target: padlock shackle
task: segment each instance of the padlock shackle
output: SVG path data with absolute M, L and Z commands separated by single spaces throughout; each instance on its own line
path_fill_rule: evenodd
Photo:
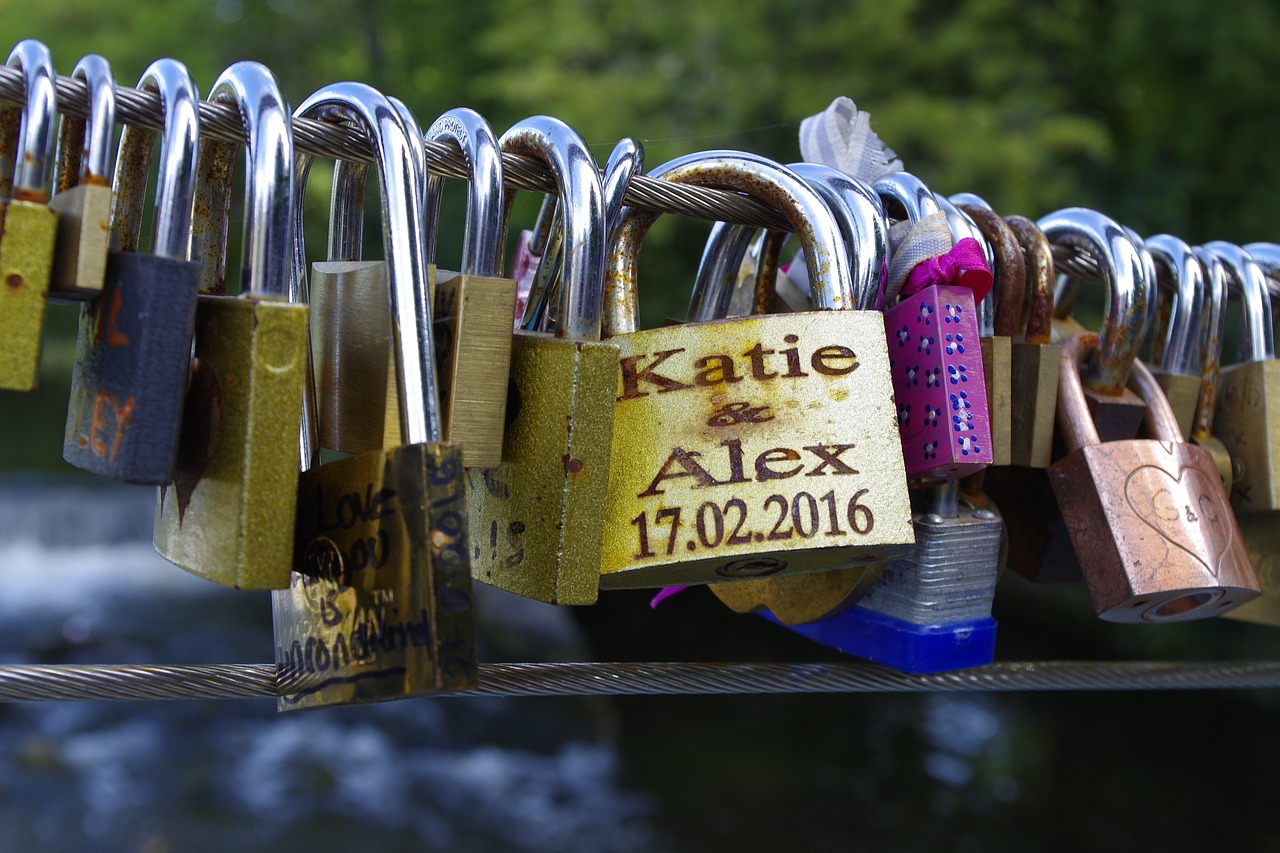
M 1267 290 L 1272 300 L 1280 299 L 1280 244 L 1265 242 L 1255 242 L 1247 244 L 1243 247 L 1261 268 L 1266 279 Z
M 1202 296 L 1204 303 L 1202 311 L 1204 315 L 1200 345 L 1202 383 L 1191 435 L 1198 440 L 1210 437 L 1213 431 L 1220 380 L 1220 361 L 1225 333 L 1226 305 L 1226 267 L 1217 256 L 1202 247 L 1195 247 L 1193 251 L 1205 274 L 1205 286 Z
M 1153 267 L 1150 257 L 1129 230 L 1099 212 L 1083 208 L 1066 208 L 1041 218 L 1037 224 L 1050 242 L 1086 251 L 1097 261 L 1108 296 L 1101 325 L 1102 334 L 1095 358 L 1091 358 L 1086 380 L 1090 387 L 1103 394 L 1117 396 L 1122 393 L 1150 322 L 1154 280 L 1147 278 L 1148 268 Z M 1055 298 L 1055 316 L 1064 308 L 1064 292 L 1060 287 Z
M 441 114 L 426 131 L 425 139 L 435 142 L 451 142 L 460 148 L 468 173 L 468 200 L 461 268 L 462 274 L 497 278 L 502 272 L 506 230 L 506 211 L 501 152 L 498 139 L 486 120 L 475 110 L 460 106 Z M 443 196 L 445 176 L 428 173 L 425 248 L 427 263 L 435 263 L 439 209 Z
M 402 116 L 390 100 L 365 83 L 333 83 L 312 94 L 296 109 L 293 115 L 337 123 L 350 121 L 362 127 L 373 144 L 378 165 L 383 213 L 383 238 L 389 270 L 391 324 L 400 407 L 401 437 L 406 444 L 438 442 L 441 435 L 439 393 L 434 361 L 431 305 L 428 297 L 425 258 L 423 248 L 423 194 L 425 182 Z M 306 181 L 304 168 L 298 181 Z M 300 266 L 295 251 L 295 268 Z
M 294 243 L 294 144 L 290 111 L 273 74 L 264 64 L 243 60 L 228 66 L 216 80 L 209 96 L 210 101 L 236 105 L 247 134 L 241 293 L 259 298 L 289 300 L 292 275 L 292 254 Z
M 1069 335 L 1060 341 L 1060 362 L 1059 385 L 1056 417 L 1068 454 L 1083 447 L 1100 444 L 1101 440 L 1091 416 L 1085 399 L 1081 379 L 1081 368 L 1083 360 L 1088 353 L 1097 349 L 1099 345 L 1098 335 L 1094 332 Z
M 185 66 L 176 60 L 166 58 L 155 61 L 145 70 L 136 88 L 158 92 L 164 116 L 154 207 L 150 254 L 182 261 L 191 257 L 193 209 L 197 182 L 197 143 L 199 139 L 199 93 Z M 113 202 L 111 221 L 113 248 L 128 252 L 138 251 L 143 209 L 156 130 L 127 123 L 120 134 L 112 186 Z M 224 192 L 230 193 L 229 183 Z
M 53 181 L 55 194 L 81 184 L 89 184 L 110 187 L 116 105 L 116 85 L 109 62 L 100 55 L 90 54 L 81 58 L 72 72 L 72 78 L 84 81 L 88 95 L 89 113 L 87 120 L 63 114 L 59 131 Z
M 873 183 L 872 188 L 881 199 L 886 218 L 896 218 L 897 211 L 890 206 L 894 204 L 904 213 L 905 220 L 914 224 L 942 209 L 938 202 L 938 198 L 922 180 L 913 174 L 905 171 L 893 171 L 882 176 Z
M 851 272 L 836 220 L 826 203 L 800 176 L 773 160 L 747 152 L 716 150 L 681 156 L 654 169 L 649 176 L 670 181 L 745 193 L 774 207 L 786 218 L 793 232 L 800 236 L 810 277 L 811 293 L 814 310 L 850 310 L 854 304 Z M 606 337 L 638 330 L 637 263 L 640 244 L 658 212 L 629 208 L 624 215 L 610 247 L 606 286 Z
M 556 336 L 580 340 L 599 340 L 604 299 L 602 287 L 606 244 L 603 188 L 599 169 L 585 141 L 572 127 L 557 118 L 540 115 L 527 118 L 513 125 L 499 139 L 502 152 L 518 154 L 543 160 L 555 175 L 561 201 L 563 253 L 561 283 L 554 317 L 557 321 Z M 515 194 L 508 194 L 506 204 L 508 214 Z
M 1171 311 L 1164 340 L 1154 342 L 1159 353 L 1158 366 L 1161 371 L 1177 375 L 1198 376 L 1202 367 L 1201 346 L 1205 322 L 1209 319 L 1205 307 L 1205 270 L 1190 246 L 1174 235 L 1160 234 L 1148 238 L 1144 241 L 1156 264 L 1157 274 L 1157 298 L 1163 302 L 1166 292 L 1171 300 Z
M 1205 243 L 1206 248 L 1223 262 L 1227 275 L 1227 296 L 1238 295 L 1242 304 L 1243 314 L 1240 330 L 1240 362 L 1247 363 L 1264 361 L 1275 357 L 1275 349 L 1271 302 L 1264 274 L 1256 261 L 1240 246 L 1222 241 Z
M 1047 238 L 1034 221 L 1022 216 L 1013 215 L 1004 218 L 1015 235 L 1022 249 L 1026 266 L 1026 288 L 1022 316 L 1019 322 L 1019 328 L 1024 329 L 1023 339 L 1027 344 L 1044 345 L 1051 343 L 1055 278 L 1052 250 Z
M 356 161 L 339 160 L 335 161 L 331 188 L 326 257 L 327 261 L 358 261 L 363 255 L 364 217 L 366 207 L 368 164 Z
M 793 163 L 786 166 L 804 179 L 823 199 L 834 216 L 843 238 L 852 276 L 852 305 L 857 310 L 882 310 L 889 263 L 889 246 L 888 229 L 880 197 L 864 183 L 837 169 L 814 163 Z
M 989 211 L 993 211 L 992 206 L 982 197 L 970 192 L 958 192 L 947 196 L 948 201 L 955 205 L 963 210 L 967 206 L 985 209 Z
M 612 241 L 614 231 L 619 223 L 624 207 L 624 198 L 629 185 L 636 175 L 642 174 L 645 160 L 645 150 L 641 141 L 632 137 L 623 137 L 615 146 L 606 162 L 602 177 L 607 233 L 607 240 Z
M 1022 248 L 1017 237 L 1007 223 L 989 208 L 976 205 L 960 204 L 958 209 L 973 220 L 987 244 L 991 247 L 995 263 L 992 269 L 995 284 L 993 290 L 995 303 L 992 329 L 994 335 L 1012 338 L 1016 335 L 1021 317 L 1026 288 L 1026 262 Z
M 748 252 L 752 251 L 752 242 L 757 229 L 752 226 L 715 222 L 703 250 L 685 318 L 687 322 L 700 322 L 727 317 L 737 283 L 739 269 Z
M 54 123 L 57 109 L 56 76 L 50 50 L 46 45 L 34 39 L 26 39 L 19 42 L 9 54 L 6 66 L 19 68 L 23 75 L 26 94 L 15 151 L 8 131 L 5 135 L 5 150 L 0 151 L 0 156 L 15 155 L 6 169 L 12 168 L 12 198 L 42 204 L 48 201 L 45 179 L 48 165 L 53 153 Z M 17 108 L 7 108 L 4 113 L 12 113 Z
M 1140 397 L 1145 404 L 1142 423 L 1145 434 L 1152 439 L 1166 443 L 1183 444 L 1182 430 L 1161 386 L 1144 363 L 1137 361 L 1129 379 L 1127 387 Z

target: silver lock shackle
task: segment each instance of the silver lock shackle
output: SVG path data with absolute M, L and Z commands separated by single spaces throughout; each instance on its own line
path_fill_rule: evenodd
M 478 112 L 461 106 L 439 115 L 426 132 L 426 139 L 435 142 L 452 142 L 460 148 L 468 173 L 467 219 L 462 254 L 461 273 L 493 278 L 501 275 L 505 247 L 506 219 L 501 150 L 498 139 L 485 119 Z M 428 174 L 425 247 L 425 254 L 428 264 L 435 261 L 439 213 L 445 182 L 444 175 Z
M 1157 266 L 1157 288 L 1169 291 L 1172 299 L 1172 310 L 1158 368 L 1163 372 L 1188 376 L 1200 375 L 1202 364 L 1202 343 L 1204 326 L 1209 320 L 1206 298 L 1206 271 L 1191 247 L 1175 236 L 1164 233 L 1147 238 L 1144 242 Z M 1168 274 L 1158 275 L 1162 268 Z
M 25 102 L 21 112 L 15 157 L 12 163 L 4 165 L 6 172 L 12 170 L 12 198 L 43 204 L 49 199 L 45 184 L 47 166 L 52 156 L 54 139 L 54 122 L 57 108 L 56 75 L 50 51 L 46 45 L 34 39 L 25 39 L 17 44 L 8 55 L 6 66 L 18 68 L 23 74 L 25 89 Z M 10 131 L 6 131 L 1 156 L 8 158 L 13 140 Z M 6 119 L 18 108 L 4 109 Z
M 1223 263 L 1227 273 L 1227 285 L 1228 295 L 1239 294 L 1243 309 L 1240 338 L 1240 354 L 1244 362 L 1264 361 L 1275 357 L 1275 350 L 1271 303 L 1265 277 L 1259 264 L 1240 246 L 1223 241 L 1214 241 L 1205 244 L 1204 248 L 1219 258 Z
M 79 60 L 72 73 L 72 78 L 84 81 L 89 100 L 89 114 L 86 120 L 63 114 L 57 145 L 59 154 L 55 164 L 53 184 L 57 193 L 80 184 L 90 184 L 110 187 L 112 149 L 117 101 L 115 80 L 109 62 L 101 56 L 90 53 Z

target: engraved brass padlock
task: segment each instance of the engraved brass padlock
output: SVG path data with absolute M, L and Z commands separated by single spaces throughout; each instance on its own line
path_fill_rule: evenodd
M 1154 276 L 1148 277 L 1149 267 L 1155 267 L 1140 240 L 1132 232 L 1100 213 L 1082 208 L 1067 208 L 1041 218 L 1037 223 L 1051 243 L 1084 250 L 1096 261 L 1108 294 L 1100 327 L 1101 342 L 1096 355 L 1086 369 L 1085 394 L 1100 435 L 1107 441 L 1133 438 L 1143 418 L 1142 401 L 1126 388 L 1126 381 L 1150 323 L 1154 307 Z M 1070 315 L 1079 281 L 1071 279 L 1060 281 L 1055 298 L 1055 328 L 1082 330 Z
M 1269 405 L 1271 400 L 1280 398 L 1280 363 L 1275 357 L 1271 304 L 1264 276 L 1257 263 L 1243 250 L 1231 244 L 1214 242 L 1204 246 L 1224 263 L 1227 273 L 1228 293 L 1239 294 L 1243 315 L 1240 330 L 1241 357 L 1235 364 L 1223 365 L 1214 432 L 1227 448 L 1233 460 L 1232 505 L 1239 511 L 1280 509 L 1280 455 L 1272 449 L 1278 445 L 1276 416 Z
M 10 67 L 17 66 L 23 73 L 26 96 L 25 106 L 0 108 L 0 341 L 0 389 L 26 391 L 34 388 L 37 381 L 43 324 L 57 233 L 57 214 L 47 205 L 46 166 L 51 155 L 56 104 L 55 73 L 48 47 L 29 38 L 16 45 L 6 61 Z
M 1177 237 L 1161 234 L 1146 239 L 1145 243 L 1156 264 L 1158 289 L 1157 320 L 1152 332 L 1152 372 L 1163 390 L 1182 429 L 1184 438 L 1190 438 L 1201 388 L 1201 342 L 1208 315 L 1204 313 L 1205 270 L 1191 247 Z
M 289 584 L 298 471 L 297 439 L 307 366 L 307 306 L 289 299 L 301 295 L 302 284 L 293 274 L 295 214 L 302 202 L 295 198 L 293 137 L 288 108 L 270 71 L 256 62 L 239 62 L 227 68 L 215 83 L 210 99 L 237 105 L 249 139 L 246 157 L 244 259 L 239 296 L 200 294 L 197 305 L 193 371 L 185 407 L 178 459 L 173 482 L 161 489 L 156 503 L 154 545 L 161 555 L 188 571 L 231 587 L 281 589 Z M 227 156 L 204 147 L 238 146 L 233 143 L 204 143 L 201 158 Z
M 616 410 L 601 588 L 630 588 L 706 582 L 844 568 L 878 561 L 904 550 L 911 541 L 906 485 L 894 429 L 881 316 L 856 310 L 848 264 L 838 227 L 821 198 L 799 176 L 764 158 L 739 152 L 705 152 L 672 161 L 650 174 L 669 180 L 748 192 L 774 203 L 801 236 L 812 283 L 815 311 L 801 314 L 767 315 L 637 331 L 636 260 L 640 242 L 657 214 L 632 208 L 625 214 L 611 252 L 605 311 L 607 333 L 621 350 L 615 374 Z
M 108 254 L 100 296 L 81 305 L 69 406 L 64 430 L 63 459 L 81 469 L 127 482 L 163 486 L 173 479 L 191 367 L 191 352 L 201 267 L 189 257 L 196 183 L 199 95 L 185 67 L 174 59 L 160 59 L 147 68 L 138 88 L 158 90 L 164 114 L 149 254 L 139 251 L 140 228 L 156 131 L 131 125 L 122 132 L 113 192 L 116 200 L 112 223 L 113 249 Z
M 463 463 L 459 448 L 440 442 L 441 426 L 435 391 L 435 369 L 423 237 L 424 164 L 413 155 L 404 123 L 386 118 L 395 111 L 389 100 L 359 84 L 340 84 L 317 92 L 299 109 L 357 116 L 377 141 L 384 213 L 384 235 L 388 244 L 391 313 L 400 319 L 417 318 L 412 325 L 393 324 L 399 427 L 409 444 L 370 452 L 315 467 L 313 452 L 299 483 L 295 565 L 288 589 L 272 593 L 277 662 L 281 670 L 280 710 L 377 701 L 474 686 L 477 675 Z
M 1088 411 L 1081 385 L 1081 367 L 1087 354 L 1098 347 L 1097 337 L 1086 333 L 1064 339 L 1058 417 L 1068 454 L 1050 468 L 1050 479 L 1098 615 L 1104 620 L 1130 623 L 1180 621 L 1218 615 L 1256 597 L 1260 590 L 1240 531 L 1211 458 L 1203 449 L 1182 442 L 1179 428 L 1156 382 L 1142 364 L 1136 363 L 1128 383 L 1147 405 L 1144 423 L 1151 439 L 1101 443 Z
M 460 445 L 466 467 L 492 468 L 501 462 L 516 298 L 516 281 L 501 276 L 505 231 L 505 209 L 500 147 L 486 120 L 473 110 L 461 107 L 442 114 L 427 131 L 427 141 L 452 141 L 461 148 L 469 173 L 468 211 L 461 273 L 436 270 L 433 276 L 437 367 L 441 378 L 441 416 L 445 439 Z M 428 265 L 434 265 L 435 225 L 444 184 L 444 176 L 431 176 L 428 181 Z
M 973 220 L 993 252 L 995 260 L 993 294 L 995 302 L 991 335 L 983 334 L 980 341 L 991 431 L 992 465 L 999 466 L 1013 464 L 1012 406 L 1012 355 L 1013 339 L 1021 317 L 1026 285 L 1026 264 L 1020 242 L 1005 221 L 990 210 L 976 205 L 960 204 L 959 208 Z
M 48 205 L 59 215 L 57 244 L 50 284 L 50 299 L 72 300 L 92 298 L 102 292 L 111 237 L 112 181 L 111 159 L 116 103 L 115 83 L 109 64 L 103 57 L 91 54 L 82 58 L 75 67 L 72 76 L 85 82 L 90 106 L 88 120 L 63 114 L 59 135 L 53 197 Z
M 513 339 L 510 392 L 502 463 L 494 469 L 472 469 L 466 475 L 473 579 L 537 600 L 563 604 L 591 604 L 597 599 L 605 520 L 603 511 L 610 468 L 617 344 L 599 341 L 605 244 L 604 204 L 600 174 L 585 142 L 571 127 L 552 117 L 536 116 L 514 124 L 500 139 L 503 150 L 545 160 L 557 178 L 565 233 L 562 281 L 551 321 L 556 325 L 554 334 L 518 330 Z

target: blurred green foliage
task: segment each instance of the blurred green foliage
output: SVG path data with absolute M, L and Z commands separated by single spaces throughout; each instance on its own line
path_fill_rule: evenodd
M 912 170 L 941 192 L 976 191 L 1003 212 L 1037 216 L 1066 205 L 1096 206 L 1146 235 L 1168 230 L 1192 242 L 1223 238 L 1241 242 L 1274 238 L 1280 159 L 1270 156 L 1272 140 L 1280 136 L 1280 56 L 1273 47 L 1280 9 L 1264 0 L 1243 0 L 1227 10 L 1202 0 L 1139 0 L 1086 3 L 1081 0 L 968 0 L 962 4 L 909 0 L 810 0 L 781 4 L 759 0 L 624 3 L 619 0 L 475 0 L 465 3 L 419 0 L 142 0 L 120 5 L 57 0 L 36 3 L 0 0 L 6 41 L 32 36 L 48 43 L 63 74 L 87 51 L 108 57 L 121 84 L 132 84 L 155 57 L 182 59 L 204 92 L 227 64 L 249 58 L 274 69 L 289 100 L 296 104 L 321 85 L 344 79 L 362 80 L 406 101 L 424 125 L 447 108 L 466 104 L 484 113 L 498 133 L 524 116 L 546 112 L 579 128 L 601 161 L 624 134 L 644 140 L 650 167 L 692 150 L 744 148 L 787 162 L 798 158 L 798 122 L 846 94 L 872 114 L 875 128 Z M 681 313 L 709 225 L 668 216 L 651 232 L 641 261 L 644 323 Z M 53 388 L 66 383 L 66 358 L 45 359 L 46 394 L 27 399 L 2 391 L 8 424 L 37 418 L 42 425 L 0 445 L 0 465 L 60 465 L 53 437 L 34 451 L 25 438 L 61 428 Z M 321 247 L 328 201 L 328 164 L 318 164 L 308 188 L 307 230 L 312 257 Z M 440 262 L 455 264 L 461 247 L 465 193 L 456 184 L 445 194 Z M 539 201 L 526 192 L 518 199 L 510 232 L 529 226 Z M 75 310 L 52 306 L 55 355 L 72 323 L 55 317 Z M 376 208 L 365 231 L 377 252 Z

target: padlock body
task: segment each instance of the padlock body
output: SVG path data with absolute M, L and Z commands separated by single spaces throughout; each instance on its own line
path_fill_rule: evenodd
M 474 613 L 467 545 L 466 505 L 462 456 L 457 448 L 438 443 L 407 446 L 364 454 L 313 468 L 299 477 L 294 565 L 288 588 L 273 592 L 276 654 L 281 683 L 279 711 L 377 701 L 474 686 L 477 676 Z
M 989 422 L 991 431 L 992 465 L 1002 466 L 1011 464 L 1012 456 L 1012 364 L 1012 339 L 1004 336 L 980 338 L 984 384 L 987 397 Z
M 1280 527 L 1275 514 L 1269 511 L 1237 512 L 1237 520 L 1261 588 L 1261 596 L 1223 614 L 1228 618 L 1280 627 Z
M 1211 458 L 1197 446 L 1148 440 L 1134 440 L 1088 445 L 1067 455 L 1049 469 L 1049 478 L 1097 612 L 1101 619 L 1119 622 L 1178 621 L 1219 615 L 1258 596 L 1258 585 L 1242 536 Z
M 57 229 L 57 215 L 45 205 L 16 198 L 0 205 L 0 342 L 0 389 L 26 391 L 36 387 L 45 308 L 55 248 Z
M 1192 376 L 1161 372 L 1153 368 L 1151 372 L 1162 390 L 1173 412 L 1181 431 L 1184 441 L 1190 438 L 1195 419 L 1203 381 L 1202 377 L 1198 374 Z
M 1052 455 L 1060 362 L 1060 354 L 1058 345 L 1041 345 L 1016 342 L 1012 345 L 1011 360 L 1011 465 L 1043 469 L 1049 467 Z
M 1272 451 L 1280 425 L 1268 402 L 1280 398 L 1280 361 L 1272 359 L 1226 367 L 1222 369 L 1215 422 L 1214 433 L 1225 445 L 1233 460 L 1232 504 L 1238 511 L 1280 510 L 1280 476 L 1277 472 L 1277 455 Z
M 395 380 L 389 307 L 388 268 L 385 261 L 330 261 L 313 264 L 309 300 L 312 318 L 310 332 L 317 401 L 318 438 L 320 446 L 349 453 L 363 453 L 400 445 L 398 403 Z
M 442 432 L 445 439 L 460 445 L 466 467 L 492 468 L 501 462 L 515 311 L 516 283 L 513 279 L 472 276 L 440 270 L 435 275 L 433 326 L 440 393 Z
M 154 546 L 163 557 L 188 571 L 227 586 L 251 589 L 286 589 L 293 552 L 302 399 L 307 361 L 307 305 L 276 300 L 200 295 L 196 311 L 194 363 L 173 481 L 160 490 L 156 504 Z
M 612 338 L 620 348 L 614 371 L 616 410 L 600 587 L 632 588 L 700 583 L 848 568 L 882 561 L 905 550 L 914 541 L 899 441 L 895 429 L 882 315 L 877 312 L 828 311 L 747 317 L 651 329 Z
M 87 182 L 55 194 L 48 206 L 58 214 L 57 248 L 51 275 L 49 297 L 56 301 L 79 301 L 93 298 L 102 292 L 106 278 L 111 235 L 110 218 L 112 195 L 109 184 Z
M 908 477 L 958 479 L 993 463 L 990 421 L 976 315 L 971 290 L 933 285 L 906 298 L 885 311 L 884 316 L 902 449 Z
M 883 563 L 834 571 L 780 576 L 711 584 L 707 586 L 723 604 L 738 613 L 756 613 L 768 610 L 782 625 L 795 625 L 826 619 L 842 612 L 864 598 L 882 574 Z
M 602 543 L 606 525 L 605 506 L 610 471 L 614 413 L 614 391 L 619 354 L 617 343 L 557 339 L 548 335 L 521 331 L 514 335 L 502 463 L 493 469 L 470 469 L 467 473 L 467 497 L 471 518 L 472 571 L 474 579 L 533 599 L 557 604 L 592 604 L 598 598 Z
M 909 555 L 889 562 L 879 580 L 857 605 L 836 616 L 818 622 L 790 627 L 793 631 L 837 650 L 913 673 L 936 672 L 985 665 L 993 660 L 996 625 L 990 614 L 998 575 L 1002 528 L 1001 516 L 993 509 L 961 506 L 955 519 L 920 513 L 915 514 L 916 545 Z
M 64 435 L 63 458 L 74 466 L 104 476 L 136 484 L 165 485 L 173 478 L 189 372 L 199 272 L 195 263 L 129 252 L 112 252 L 108 260 L 104 287 L 100 297 L 81 306 L 69 405 Z

